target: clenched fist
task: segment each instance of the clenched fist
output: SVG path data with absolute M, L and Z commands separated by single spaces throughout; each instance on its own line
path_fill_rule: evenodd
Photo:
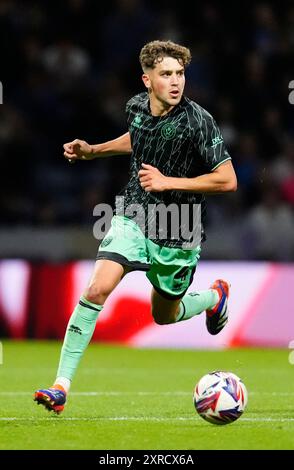
M 168 190 L 169 188 L 168 182 L 170 178 L 165 176 L 155 167 L 151 165 L 142 163 L 142 169 L 138 173 L 140 184 L 143 189 L 147 192 L 159 192 Z
M 92 146 L 90 145 L 85 141 L 77 139 L 73 141 L 68 143 L 63 144 L 65 158 L 72 162 L 76 160 L 91 160 L 95 158 Z

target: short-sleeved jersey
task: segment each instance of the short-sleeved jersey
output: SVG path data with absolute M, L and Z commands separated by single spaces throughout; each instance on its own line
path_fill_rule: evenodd
M 183 245 L 182 237 L 175 238 L 168 235 L 164 238 L 157 233 L 155 237 L 149 235 L 147 224 L 149 208 L 163 204 L 167 207 L 171 204 L 181 205 L 185 204 L 192 208 L 193 204 L 201 204 L 202 218 L 202 225 L 205 212 L 205 199 L 203 194 L 176 190 L 157 192 L 147 192 L 141 187 L 138 175 L 143 163 L 149 164 L 157 168 L 164 176 L 191 178 L 211 172 L 224 162 L 231 159 L 226 148 L 220 131 L 213 117 L 201 106 L 184 96 L 179 104 L 174 107 L 171 111 L 163 116 L 152 116 L 150 109 L 148 93 L 141 93 L 129 100 L 126 106 L 127 121 L 132 145 L 132 151 L 130 169 L 130 180 L 120 195 L 124 196 L 124 208 L 133 204 L 140 204 L 144 209 L 146 217 L 145 236 L 162 246 L 179 247 Z

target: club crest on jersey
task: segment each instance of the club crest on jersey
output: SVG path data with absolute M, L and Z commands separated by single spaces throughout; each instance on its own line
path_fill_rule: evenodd
M 175 137 L 176 133 L 176 128 L 173 124 L 169 123 L 168 123 L 164 125 L 163 125 L 161 129 L 161 134 L 164 139 L 169 140 Z

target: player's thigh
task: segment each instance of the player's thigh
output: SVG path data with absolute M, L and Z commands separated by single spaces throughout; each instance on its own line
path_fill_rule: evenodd
M 152 314 L 154 319 L 156 323 L 161 324 L 165 324 L 172 323 L 175 321 L 179 311 L 179 307 L 181 299 L 169 299 L 165 297 L 160 294 L 153 288 L 151 294 L 151 300 Z
M 98 304 L 102 304 L 114 289 L 119 283 L 124 276 L 129 272 L 130 268 L 122 265 L 114 261 L 108 260 L 97 260 L 88 286 L 85 291 L 84 295 L 88 300 Z

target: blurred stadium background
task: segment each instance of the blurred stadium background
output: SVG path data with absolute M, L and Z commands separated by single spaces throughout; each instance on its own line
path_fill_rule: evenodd
M 239 181 L 238 193 L 208 198 L 208 239 L 203 248 L 203 255 L 192 287 L 205 289 L 217 276 L 226 276 L 232 283 L 231 323 L 218 338 L 210 338 L 201 322 L 196 317 L 194 329 L 189 321 L 175 326 L 160 327 L 152 323 L 148 301 L 150 286 L 141 272 L 128 275 L 110 299 L 96 328 L 95 339 L 144 346 L 169 347 L 223 347 L 251 345 L 287 347 L 294 335 L 294 318 L 290 300 L 291 288 L 294 284 L 294 106 L 289 103 L 289 82 L 294 79 L 294 2 L 246 2 L 246 9 L 228 2 L 196 2 L 187 9 L 178 1 L 117 0 L 102 3 L 92 0 L 66 0 L 62 2 L 36 1 L 0 0 L 0 80 L 3 85 L 3 103 L 0 107 L 0 147 L 1 169 L 0 201 L 1 215 L 0 244 L 0 337 L 53 339 L 62 338 L 67 320 L 78 297 L 87 282 L 95 259 L 97 244 L 92 232 L 94 223 L 93 207 L 100 202 L 113 204 L 115 195 L 128 181 L 129 157 L 75 163 L 71 167 L 63 158 L 63 143 L 79 137 L 96 144 L 126 132 L 124 109 L 126 101 L 134 94 L 143 90 L 138 54 L 145 42 L 155 38 L 175 40 L 191 48 L 193 60 L 187 71 L 186 94 L 211 112 L 219 124 L 232 157 Z

